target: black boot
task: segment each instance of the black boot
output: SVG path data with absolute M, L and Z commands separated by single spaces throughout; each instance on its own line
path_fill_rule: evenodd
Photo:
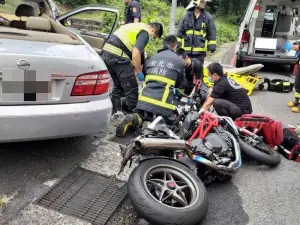
M 116 131 L 116 136 L 121 138 L 125 136 L 128 132 L 134 131 L 138 128 L 142 126 L 142 118 L 136 113 L 132 113 L 134 114 L 127 114 L 124 120 L 117 126 Z

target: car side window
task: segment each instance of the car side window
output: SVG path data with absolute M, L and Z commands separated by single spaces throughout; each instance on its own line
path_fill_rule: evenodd
M 111 33 L 116 19 L 116 15 L 115 13 L 97 10 L 89 10 L 91 11 L 87 11 L 81 12 L 64 19 L 65 20 L 61 21 L 64 26 L 69 29 L 81 35 L 86 35 L 107 38 Z

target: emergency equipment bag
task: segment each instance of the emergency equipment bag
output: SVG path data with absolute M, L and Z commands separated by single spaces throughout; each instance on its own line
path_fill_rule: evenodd
M 283 138 L 283 131 L 281 122 L 275 121 L 272 119 L 268 117 L 259 115 L 251 114 L 245 114 L 235 120 L 235 125 L 241 128 L 244 128 L 254 133 L 259 136 L 261 136 L 264 138 L 264 142 L 270 146 L 271 147 L 279 146 L 282 142 Z
M 294 86 L 294 83 L 292 83 L 286 80 L 278 79 L 273 79 L 271 80 L 267 78 L 265 78 L 264 81 L 265 84 L 266 82 L 268 86 L 267 89 L 268 91 L 282 93 L 288 93 L 292 91 Z

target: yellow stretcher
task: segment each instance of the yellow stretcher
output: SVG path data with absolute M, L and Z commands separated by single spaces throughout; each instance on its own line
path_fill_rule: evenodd
M 236 82 L 242 86 L 247 92 L 248 96 L 252 94 L 253 90 L 254 90 L 261 79 L 258 75 L 241 75 L 237 74 L 227 71 L 226 74 L 230 77 Z M 212 87 L 213 85 L 213 83 L 212 83 L 208 80 L 207 69 L 208 68 L 204 67 L 204 82 L 208 87 Z

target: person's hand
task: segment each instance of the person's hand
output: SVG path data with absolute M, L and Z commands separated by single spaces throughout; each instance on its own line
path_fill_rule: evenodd
M 137 75 L 139 81 L 144 81 L 144 74 L 141 72 L 140 71 Z
M 179 90 L 177 88 L 173 88 L 173 94 L 176 96 L 180 95 L 179 94 Z
M 202 83 L 202 80 L 196 80 L 196 83 L 195 83 L 198 87 L 199 89 Z
M 299 45 L 295 44 L 297 45 L 293 45 L 292 48 L 294 51 L 299 51 Z

